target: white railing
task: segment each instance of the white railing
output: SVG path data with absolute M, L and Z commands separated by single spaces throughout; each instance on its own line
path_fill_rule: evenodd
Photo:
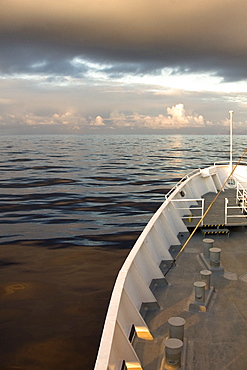
M 190 172 L 180 179 L 180 180 L 176 185 L 171 188 L 169 192 L 165 195 L 165 199 L 166 199 L 185 181 L 192 177 L 198 173 L 201 173 L 203 170 L 200 168 L 198 168 Z M 221 161 L 215 162 L 213 166 L 206 168 L 211 168 L 216 167 L 214 168 L 221 166 L 227 166 L 228 168 L 229 164 L 229 159 L 227 162 L 227 160 L 225 161 Z M 247 166 L 247 161 L 242 161 L 240 165 Z M 237 161 L 236 161 L 232 163 L 234 164 L 232 165 L 237 165 Z M 246 182 L 246 177 L 243 176 L 243 178 Z M 229 167 L 229 171 L 230 171 L 230 167 Z M 239 175 L 238 176 L 239 178 Z
M 229 165 L 229 160 L 225 160 L 227 161 L 220 161 L 214 162 L 214 166 L 223 165 Z M 244 165 L 245 166 L 247 165 L 247 161 L 241 161 L 240 165 Z M 237 164 L 239 162 L 235 161 L 232 163 L 233 166 Z
M 237 184 L 237 197 L 236 201 L 238 202 L 239 207 L 241 207 L 242 211 L 242 213 L 247 212 L 247 189 L 242 186 L 242 184 L 238 183 Z
M 183 202 L 196 202 L 200 204 L 196 205 L 192 205 L 194 206 L 189 205 L 189 206 L 184 205 L 183 207 L 177 207 L 176 205 L 176 208 L 179 212 L 180 210 L 185 211 L 189 211 L 189 215 L 185 216 L 181 216 L 181 219 L 187 219 L 189 223 L 190 222 L 195 219 L 202 219 L 204 213 L 205 203 L 205 199 L 203 198 L 199 198 L 195 199 L 173 199 L 172 202 L 180 203 Z M 191 212 L 199 210 L 200 212 L 201 213 L 197 216 L 196 216 Z M 200 225 L 203 226 L 203 219 Z
M 180 179 L 179 182 L 176 183 L 165 196 L 165 199 L 168 199 L 171 194 L 178 188 L 179 188 L 182 183 L 191 178 L 197 174 L 201 173 L 201 168 L 198 168 L 190 172 Z
M 243 187 L 241 183 L 237 182 L 236 197 L 236 206 L 228 206 L 228 198 L 225 198 L 225 224 L 227 224 L 229 218 L 246 218 L 247 208 L 247 189 Z M 228 214 L 230 209 L 237 209 L 237 210 L 241 209 L 242 213 L 243 214 L 236 214 L 230 215 Z

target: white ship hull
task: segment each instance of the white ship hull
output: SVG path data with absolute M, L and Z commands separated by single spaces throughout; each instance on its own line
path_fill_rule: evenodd
M 174 261 L 174 252 L 179 251 L 190 234 L 191 227 L 199 222 L 205 211 L 205 205 L 202 197 L 208 193 L 217 194 L 231 173 L 231 164 L 216 164 L 210 167 L 194 171 L 184 178 L 168 193 L 164 202 L 150 220 L 130 252 L 117 277 L 107 314 L 99 350 L 94 370 L 146 369 L 139 357 L 130 339 L 131 331 L 135 328 L 135 335 L 144 340 L 155 340 L 149 327 L 144 319 L 143 308 L 153 305 L 159 307 L 159 303 L 152 291 L 152 284 L 162 282 L 166 279 L 161 268 L 162 263 Z M 234 181 L 229 181 L 225 184 L 225 188 L 233 188 L 239 198 L 237 201 L 236 210 L 230 210 L 226 200 L 223 225 L 225 230 L 229 230 L 229 226 L 234 223 L 239 225 L 246 224 L 245 210 L 246 212 L 247 165 L 240 164 L 236 168 L 232 177 Z M 202 220 L 199 225 L 200 229 L 206 223 Z M 195 211 L 192 215 L 191 206 Z

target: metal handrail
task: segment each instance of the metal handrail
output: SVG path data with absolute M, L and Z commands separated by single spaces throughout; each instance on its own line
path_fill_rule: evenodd
M 228 206 L 228 198 L 225 198 L 225 224 L 227 224 L 228 218 L 242 218 L 247 216 L 245 214 L 241 215 L 228 215 L 228 209 L 241 209 L 242 211 L 242 213 L 247 212 L 247 189 L 243 187 L 241 183 L 237 181 L 236 203 L 241 202 L 243 203 L 241 205 L 233 206 Z
M 199 173 L 204 169 L 198 168 L 190 172 L 181 178 L 179 182 L 174 186 L 171 188 L 167 194 L 165 194 L 165 200 L 169 199 L 168 198 L 181 184 L 183 182 L 190 178 L 197 173 Z M 214 165 L 211 167 L 214 167 L 218 165 L 225 165 L 229 166 L 229 161 L 216 161 L 218 162 L 214 162 Z M 241 165 L 247 165 L 247 161 L 243 161 L 242 163 L 241 161 Z M 235 161 L 234 160 L 233 165 L 235 165 L 239 162 Z
M 205 199 L 203 198 L 191 198 L 193 199 L 187 198 L 184 198 L 180 199 L 173 199 L 170 201 L 175 202 L 196 202 L 201 202 L 201 205 L 193 206 L 193 209 L 189 208 L 191 207 L 186 207 L 180 208 L 182 207 L 176 207 L 177 210 L 190 210 L 191 213 L 192 211 L 193 210 L 201 210 L 201 214 L 200 216 L 196 216 L 192 214 L 190 214 L 189 218 L 188 215 L 182 216 L 181 215 L 181 219 L 185 219 L 190 218 L 191 220 L 194 219 L 201 219 L 203 215 L 205 206 Z M 203 226 L 203 222 L 202 220 L 201 226 Z
M 242 213 L 247 212 L 247 189 L 243 187 L 241 183 L 237 182 L 237 188 L 236 201 L 243 203 L 242 204 L 238 206 L 242 209 Z
M 166 276 L 173 267 L 177 260 L 188 244 L 192 237 L 194 235 L 201 223 L 204 219 L 211 208 L 223 190 L 225 186 L 234 173 L 237 167 L 240 163 L 247 152 L 247 148 L 243 153 L 241 157 L 239 159 L 237 163 L 232 169 L 229 175 L 225 181 L 221 188 L 213 200 L 210 204 L 207 209 L 203 215 L 203 217 L 201 218 L 188 238 L 185 242 L 180 250 L 173 260 L 170 267 L 169 268 L 166 272 L 165 275 Z
M 198 168 L 194 170 L 189 173 L 183 177 L 182 177 L 178 183 L 176 183 L 176 185 L 171 188 L 167 194 L 165 194 L 165 199 L 167 200 L 170 195 L 181 185 L 181 183 L 192 177 L 194 175 L 198 173 L 200 173 L 201 169 L 199 168 L 198 170 Z
M 228 165 L 230 164 L 229 161 L 225 160 L 227 161 L 220 161 L 214 162 L 214 166 L 219 165 Z M 240 165 L 247 165 L 247 161 L 242 161 Z M 233 161 L 233 164 L 236 164 L 237 162 L 238 161 Z

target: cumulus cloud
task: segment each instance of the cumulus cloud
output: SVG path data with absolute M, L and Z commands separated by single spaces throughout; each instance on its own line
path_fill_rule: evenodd
M 29 112 L 31 113 L 25 114 L 17 113 L 13 114 L 5 113 L 0 116 L 0 124 L 6 128 L 12 128 L 17 129 L 21 127 L 39 128 L 42 126 L 47 126 L 56 128 L 59 131 L 64 125 L 72 129 L 74 128 L 77 129 L 81 128 L 87 125 L 88 121 L 83 117 L 78 116 L 71 112 L 59 113 L 55 113 L 51 115 L 42 115 L 42 116 Z
M 129 126 L 130 124 L 129 120 L 128 122 L 128 117 L 123 113 L 121 113 L 117 111 L 114 111 L 110 113 L 110 116 L 109 121 L 111 121 L 114 126 L 121 126 L 121 127 L 125 126 Z
M 35 129 L 37 133 L 41 132 L 45 129 L 49 133 L 49 128 L 54 132 L 64 132 L 68 130 L 80 133 L 85 132 L 90 133 L 91 129 L 95 133 L 113 130 L 117 133 L 122 131 L 135 130 L 145 133 L 149 130 L 175 130 L 184 130 L 190 127 L 202 130 L 205 126 L 205 133 L 208 125 L 215 127 L 227 127 L 222 121 L 228 116 L 229 109 L 234 109 L 234 127 L 238 128 L 238 122 L 242 122 L 242 132 L 246 121 L 247 93 L 223 93 L 200 91 L 196 92 L 176 89 L 169 89 L 163 86 L 142 84 L 117 84 L 110 81 L 89 85 L 82 79 L 79 84 L 71 85 L 40 84 L 39 80 L 16 78 L 11 79 L 5 78 L 0 80 L 0 124 L 2 129 L 11 128 L 19 134 L 25 127 L 29 130 Z
M 101 116 L 97 116 L 95 119 L 91 119 L 90 124 L 90 125 L 95 126 L 104 126 L 105 124 L 102 117 Z
M 132 132 L 149 133 L 197 133 L 228 133 L 229 123 L 229 118 L 223 118 L 222 120 L 214 121 L 206 120 L 202 115 L 195 112 L 188 112 L 183 103 L 178 103 L 162 110 L 167 112 L 154 115 L 148 115 L 136 112 L 132 113 L 127 113 L 116 111 L 111 112 L 108 116 L 103 117 L 99 115 L 95 117 L 85 117 L 80 113 L 72 110 L 45 115 L 40 115 L 32 113 L 24 114 L 19 113 L 15 114 L 5 113 L 0 116 L 0 127 L 4 130 L 11 129 L 18 133 L 21 128 L 26 132 L 30 132 L 27 130 L 34 130 L 40 132 L 47 132 L 47 129 L 52 130 L 52 133 L 74 133 L 103 133 L 105 134 L 118 131 L 126 133 Z M 244 133 L 247 121 L 242 121 L 234 122 L 235 132 Z
M 187 115 L 183 104 L 179 103 L 171 107 L 168 107 L 167 110 L 168 115 L 159 114 L 156 116 L 145 115 L 136 113 L 129 115 L 122 113 L 116 112 L 112 112 L 109 119 L 114 126 L 129 127 L 139 127 L 155 129 L 161 129 L 178 128 L 191 126 L 194 127 L 200 127 L 211 124 L 209 121 L 205 122 L 203 116 L 197 114 L 191 115 Z
M 169 118 L 174 124 L 183 125 L 190 125 L 199 126 L 204 125 L 204 119 L 202 115 L 197 115 L 193 116 L 187 115 L 185 113 L 184 105 L 180 103 L 176 105 L 171 108 L 167 107 L 167 112 L 169 115 L 168 119 Z

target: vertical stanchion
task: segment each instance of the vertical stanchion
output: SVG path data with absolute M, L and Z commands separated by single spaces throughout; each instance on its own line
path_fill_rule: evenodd
M 233 149 L 233 111 L 231 110 L 229 111 L 230 117 L 230 169 L 232 172 L 232 165 Z
M 227 210 L 228 202 L 228 198 L 225 198 L 225 223 L 224 221 L 225 225 L 227 225 Z

